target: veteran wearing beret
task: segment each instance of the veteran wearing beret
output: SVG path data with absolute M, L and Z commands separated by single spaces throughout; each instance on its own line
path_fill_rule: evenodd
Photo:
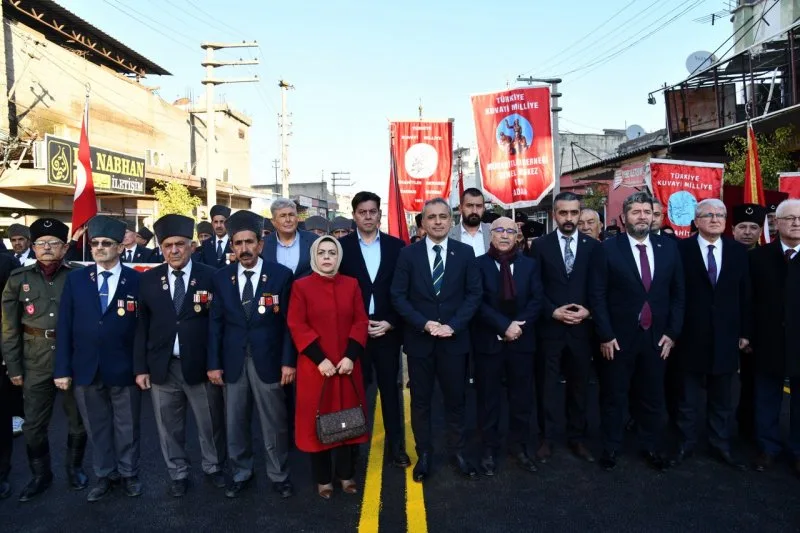
M 14 256 L 21 265 L 33 264 L 36 259 L 35 255 L 31 247 L 30 234 L 30 230 L 27 226 L 20 224 L 11 224 L 8 229 L 8 235 L 12 248 L 12 252 Z
M 210 266 L 216 269 L 220 269 L 231 262 L 232 255 L 232 249 L 229 242 L 229 238 L 225 228 L 225 222 L 231 215 L 231 209 L 226 206 L 217 204 L 210 209 L 211 222 L 213 233 L 212 237 L 203 241 L 197 257 L 197 261 Z

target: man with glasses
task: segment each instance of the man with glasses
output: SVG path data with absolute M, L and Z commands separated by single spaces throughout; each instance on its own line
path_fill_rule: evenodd
M 17 269 L 12 274 L 2 296 L 2 352 L 11 382 L 23 388 L 26 421 L 23 427 L 29 463 L 33 478 L 22 491 L 19 500 L 25 502 L 39 496 L 52 484 L 52 476 L 48 432 L 57 388 L 53 381 L 53 368 L 56 350 L 56 329 L 61 294 L 68 275 L 74 267 L 63 260 L 69 229 L 61 221 L 51 218 L 36 220 L 30 227 L 32 241 L 37 260 L 35 264 Z M 69 483 L 74 490 L 81 490 L 87 487 L 88 479 L 82 468 L 87 436 L 75 399 L 74 393 L 71 389 L 64 392 L 62 402 L 68 423 L 66 466 Z
M 127 496 L 134 497 L 142 494 L 142 486 L 139 480 L 139 423 L 141 407 L 141 391 L 135 386 L 133 370 L 133 342 L 137 317 L 136 300 L 138 296 L 140 274 L 131 268 L 123 266 L 119 259 L 126 227 L 123 221 L 98 214 L 88 222 L 88 232 L 94 264 L 70 273 L 66 281 L 60 303 L 57 331 L 54 384 L 64 392 L 74 390 L 80 412 L 92 441 L 94 470 L 97 479 L 86 500 L 94 503 L 107 495 L 113 483 L 121 481 Z

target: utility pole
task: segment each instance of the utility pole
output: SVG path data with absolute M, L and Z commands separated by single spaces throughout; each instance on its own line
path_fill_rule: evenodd
M 350 185 L 350 172 L 343 172 L 332 172 L 332 186 L 334 201 L 338 206 L 338 201 L 336 197 L 336 187 L 338 183 L 345 187 Z M 346 178 L 340 178 L 337 176 L 349 176 Z
M 289 89 L 294 89 L 294 86 L 283 80 L 280 80 L 278 85 L 281 90 L 281 100 L 282 104 L 281 115 L 281 140 L 282 150 L 281 159 L 283 180 L 282 181 L 282 191 L 281 195 L 285 198 L 289 198 L 289 177 L 288 154 L 288 147 L 287 138 L 289 134 L 287 131 L 287 107 L 286 96 Z
M 274 159 L 272 160 L 273 166 L 274 171 L 275 169 L 275 194 L 278 194 L 278 188 L 279 184 L 278 175 L 279 164 L 280 160 L 278 159 Z
M 214 86 L 223 84 L 255 82 L 259 81 L 258 77 L 246 78 L 220 79 L 214 77 L 214 69 L 219 67 L 230 66 L 257 65 L 259 60 L 220 61 L 214 59 L 214 50 L 233 48 L 253 48 L 258 47 L 257 41 L 252 42 L 230 43 L 202 42 L 200 47 L 206 51 L 206 58 L 201 64 L 206 70 L 206 78 L 201 81 L 206 87 L 206 188 L 206 203 L 210 207 L 216 204 L 216 190 L 217 170 L 215 166 L 216 139 L 215 130 Z
M 558 157 L 560 140 L 559 138 L 558 113 L 563 109 L 558 105 L 558 100 L 562 95 L 558 90 L 558 85 L 563 81 L 559 78 L 547 78 L 517 77 L 517 82 L 526 82 L 531 86 L 534 82 L 551 84 L 551 94 L 552 104 L 551 108 L 552 116 L 552 126 L 554 161 L 554 182 L 553 197 L 560 193 L 560 157 Z

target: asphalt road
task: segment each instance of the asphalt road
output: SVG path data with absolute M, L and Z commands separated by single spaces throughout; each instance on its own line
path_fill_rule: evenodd
M 169 482 L 159 448 L 150 399 L 146 393 L 143 407 L 141 476 L 145 494 L 132 500 L 118 490 L 99 503 L 86 503 L 86 492 L 70 492 L 62 469 L 67 425 L 58 409 L 51 430 L 55 482 L 48 492 L 33 502 L 19 503 L 15 497 L 28 478 L 23 436 L 15 439 L 14 464 L 11 479 L 16 495 L 0 502 L 0 532 L 176 531 L 367 532 L 374 531 L 488 532 L 529 531 L 800 531 L 800 483 L 785 461 L 764 473 L 734 471 L 700 454 L 689 463 L 662 474 L 649 469 L 636 456 L 635 440 L 631 437 L 616 472 L 609 473 L 575 458 L 562 446 L 557 448 L 553 459 L 534 475 L 516 469 L 512 463 L 502 462 L 497 477 L 466 481 L 456 476 L 446 464 L 441 430 L 432 478 L 422 487 L 409 481 L 409 473 L 378 461 L 382 432 L 375 432 L 371 447 L 363 446 L 358 474 L 363 490 L 353 497 L 337 490 L 329 502 L 317 497 L 307 457 L 295 450 L 290 460 L 297 495 L 286 501 L 273 494 L 265 473 L 259 437 L 256 481 L 239 499 L 227 500 L 221 491 L 204 482 L 199 467 L 199 449 L 194 428 L 189 429 L 189 452 L 195 466 L 188 495 L 180 500 L 165 495 Z M 474 391 L 470 391 L 468 412 L 472 454 L 477 460 L 478 444 L 475 429 Z M 440 399 L 434 411 L 436 428 L 444 428 Z M 755 451 L 739 442 L 735 451 L 750 459 Z M 590 418 L 596 438 L 597 408 L 593 408 Z M 85 466 L 91 474 L 89 449 Z

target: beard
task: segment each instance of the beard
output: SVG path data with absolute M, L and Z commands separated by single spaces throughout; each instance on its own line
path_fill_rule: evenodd
M 470 227 L 478 227 L 481 222 L 481 216 L 476 214 L 471 214 L 464 217 L 464 225 Z
M 637 239 L 642 239 L 650 233 L 650 227 L 649 225 L 641 229 L 637 229 L 634 224 L 626 223 L 626 232 L 633 237 Z

